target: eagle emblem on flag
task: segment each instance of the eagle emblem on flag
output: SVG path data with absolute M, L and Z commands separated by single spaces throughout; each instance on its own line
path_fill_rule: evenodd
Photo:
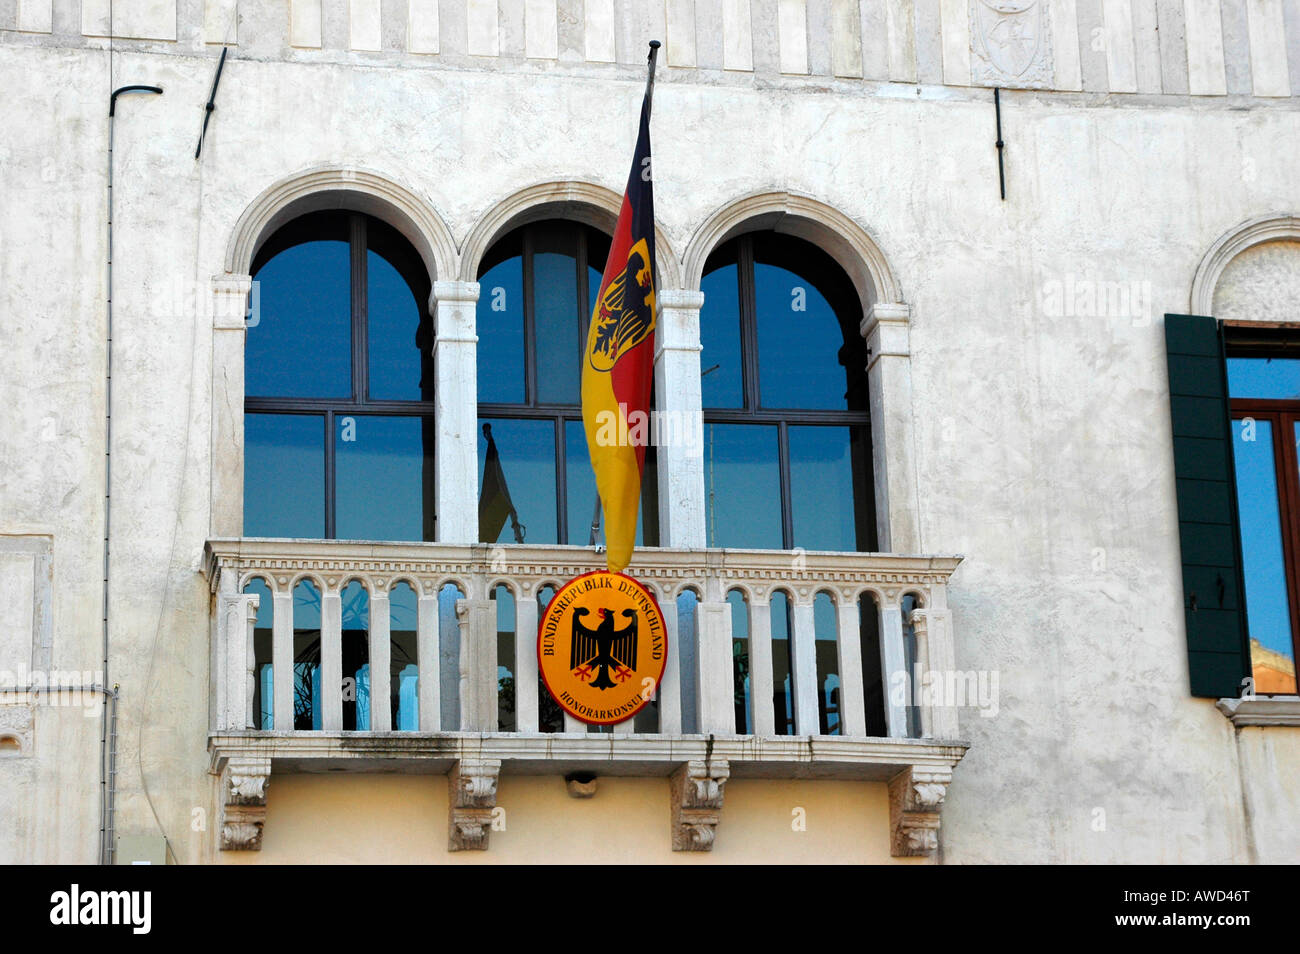
M 653 331 L 655 323 L 655 297 L 649 251 L 645 239 L 640 239 L 629 250 L 625 266 L 607 285 L 593 315 L 592 344 L 590 355 L 591 366 L 598 372 L 609 372 L 624 354 L 642 341 Z

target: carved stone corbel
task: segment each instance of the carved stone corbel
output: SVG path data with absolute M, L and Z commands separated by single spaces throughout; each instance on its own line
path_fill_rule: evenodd
M 496 805 L 497 785 L 501 759 L 462 759 L 455 764 L 449 774 L 449 836 L 448 851 L 487 850 L 492 820 L 492 814 Z
M 271 770 L 271 760 L 267 758 L 231 758 L 227 763 L 221 777 L 222 809 L 220 846 L 221 850 L 260 850 L 266 814 L 266 791 Z
M 895 857 L 931 856 L 937 851 L 941 809 L 952 774 L 950 767 L 912 766 L 895 775 L 889 782 L 891 841 L 891 854 Z
M 729 764 L 724 760 L 693 760 L 685 763 L 672 775 L 670 787 L 672 806 L 672 850 L 677 851 L 710 851 L 713 846 L 723 804 L 725 784 L 729 776 Z

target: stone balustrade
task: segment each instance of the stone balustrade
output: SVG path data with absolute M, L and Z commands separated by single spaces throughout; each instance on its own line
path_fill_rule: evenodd
M 290 771 L 391 769 L 445 773 L 452 781 L 451 849 L 483 848 L 499 771 L 656 775 L 676 779 L 673 843 L 678 850 L 710 850 L 727 776 L 855 778 L 890 782 L 896 854 L 932 853 L 944 786 L 968 746 L 958 739 L 957 707 L 941 693 L 912 692 L 917 674 L 953 672 L 953 637 L 946 590 L 958 557 L 800 551 L 641 549 L 628 571 L 656 596 L 670 640 L 667 667 L 650 711 L 601 732 L 549 707 L 537 675 L 537 625 L 549 592 L 579 574 L 603 567 L 603 557 L 592 548 L 216 538 L 206 545 L 204 568 L 213 596 L 211 755 L 233 818 L 225 848 L 257 848 L 262 834 L 250 790 L 264 799 L 265 786 L 250 781 L 259 765 L 263 784 L 277 761 Z M 398 630 L 390 625 L 390 595 L 405 584 L 416 609 L 400 628 L 415 647 L 416 685 L 390 707 L 377 690 L 364 707 L 350 678 L 391 671 Z M 304 580 L 317 595 L 309 604 L 312 645 L 310 721 L 303 721 L 302 594 Z M 369 604 L 364 627 L 344 608 L 344 593 L 361 593 Z M 356 673 L 344 671 L 344 657 L 355 660 L 364 639 L 366 665 Z M 259 610 L 268 593 L 273 611 L 257 642 Z

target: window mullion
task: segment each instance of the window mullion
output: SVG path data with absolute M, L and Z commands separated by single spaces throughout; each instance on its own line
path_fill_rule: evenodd
M 535 317 L 533 303 L 534 280 L 533 271 L 533 252 L 532 229 L 525 229 L 522 239 L 521 250 L 524 320 L 525 388 L 524 403 L 531 406 L 537 403 L 537 378 L 535 336 Z
M 793 549 L 793 519 L 790 480 L 790 471 L 788 425 L 785 421 L 780 421 L 777 426 L 779 449 L 779 459 L 783 548 Z
M 740 238 L 737 257 L 738 299 L 740 314 L 742 357 L 742 385 L 744 408 L 750 412 L 760 407 L 756 323 L 756 296 L 754 270 L 753 243 L 750 235 Z
M 336 465 L 335 444 L 335 413 L 333 409 L 325 411 L 325 471 L 324 475 L 325 491 L 325 539 L 332 539 L 336 538 L 335 505 L 336 480 L 335 475 Z
M 588 252 L 587 235 L 585 230 L 579 229 L 577 237 L 577 246 L 575 258 L 575 266 L 577 270 L 577 311 L 579 352 L 577 357 L 579 370 L 581 369 L 586 347 L 586 334 L 589 317 L 587 310 L 590 292 L 588 278 Z
M 352 345 L 353 401 L 358 404 L 365 403 L 368 395 L 367 287 L 367 243 L 366 222 L 364 216 L 355 214 L 349 216 Z
M 567 459 L 565 418 L 557 416 L 553 419 L 555 431 L 556 473 L 557 531 L 557 542 L 561 544 L 569 543 L 567 536 L 568 531 L 567 520 Z

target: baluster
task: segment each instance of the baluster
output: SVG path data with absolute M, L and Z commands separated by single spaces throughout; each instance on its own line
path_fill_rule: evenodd
M 430 595 L 427 583 L 422 585 L 417 603 L 417 655 L 418 683 L 417 687 L 419 726 L 421 732 L 439 732 L 441 715 L 440 706 L 439 626 L 439 605 L 436 590 Z
M 255 707 L 256 674 L 255 633 L 257 614 L 261 596 L 249 594 L 245 597 L 250 601 L 246 604 L 249 621 L 247 631 L 248 635 L 244 643 L 245 652 L 244 671 L 244 724 L 247 728 L 260 729 L 261 727 Z
M 321 726 L 324 731 L 342 731 L 342 647 L 341 643 L 342 613 L 341 595 L 334 582 L 327 581 L 327 587 L 321 592 L 321 655 L 320 666 L 322 718 Z
M 907 671 L 901 607 L 895 593 L 889 593 L 879 602 L 881 666 L 888 736 L 892 738 L 905 738 L 907 734 L 907 693 L 902 700 L 896 700 L 891 690 L 897 674 L 902 673 L 904 686 L 910 686 L 910 675 Z
M 659 714 L 659 733 L 676 735 L 682 732 L 680 662 L 680 652 L 676 606 L 675 601 L 667 597 L 661 590 L 655 593 L 663 618 L 668 647 L 664 673 L 657 691 Z
M 370 680 L 369 731 L 388 731 L 392 730 L 391 693 L 391 629 L 390 600 L 386 582 L 375 585 L 375 593 L 370 597 L 369 620 L 369 654 Z
M 293 668 L 293 595 L 291 590 L 274 590 L 272 596 L 273 612 L 272 639 L 273 708 L 274 728 L 282 732 L 294 729 L 294 694 L 295 676 Z
M 490 600 L 474 598 L 457 600 L 456 611 L 460 626 L 460 661 L 461 731 L 482 732 L 496 732 L 498 727 L 496 639 L 496 603 Z
M 934 711 L 936 707 L 936 699 L 942 704 L 943 685 L 941 683 L 934 691 L 922 692 L 920 680 L 935 678 L 937 674 L 931 664 L 928 625 L 928 613 L 924 608 L 916 607 L 910 612 L 909 621 L 912 627 L 915 640 L 915 656 L 916 662 L 914 666 L 920 677 L 913 689 L 914 696 L 918 702 L 920 738 L 932 738 L 934 730 Z
M 515 640 L 515 699 L 516 729 L 520 732 L 538 732 L 540 724 L 539 703 L 539 679 L 537 653 L 539 611 L 535 586 L 530 585 L 520 586 L 520 595 L 515 599 L 516 615 Z
M 837 645 L 839 668 L 841 733 L 846 736 L 862 737 L 866 735 L 865 695 L 862 668 L 859 608 L 857 603 L 841 594 L 837 609 Z
M 732 734 L 736 731 L 734 709 L 734 675 L 732 670 L 730 605 L 711 600 L 698 604 L 696 611 L 697 638 L 696 649 L 697 677 L 697 709 L 698 731 L 704 734 Z
M 820 733 L 818 702 L 814 608 L 812 601 L 796 600 L 793 610 L 793 626 L 792 677 L 794 689 L 796 735 L 816 735 Z
M 750 675 L 750 690 L 754 733 L 759 736 L 770 736 L 775 735 L 773 670 L 770 602 L 767 591 L 755 591 L 749 604 L 750 622 L 749 657 Z

